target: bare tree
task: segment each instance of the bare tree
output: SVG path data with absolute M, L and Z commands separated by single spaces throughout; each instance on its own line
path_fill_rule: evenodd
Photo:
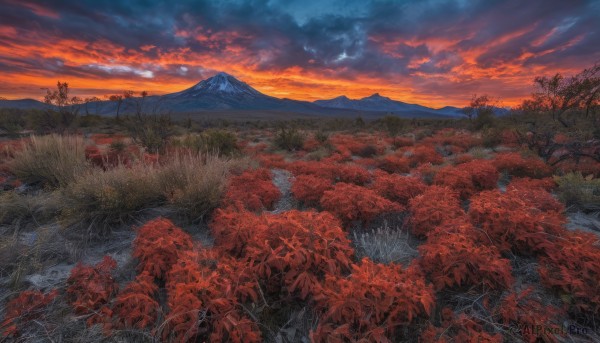
M 98 110 L 98 102 L 102 101 L 101 100 L 101 99 L 95 96 L 93 96 L 91 97 L 86 98 L 82 101 L 84 102 L 84 107 L 86 115 L 89 116 L 90 114 L 90 103 L 94 103 L 95 104 L 94 109 L 95 109 L 94 114 L 97 114 Z
M 51 106 L 46 113 L 48 118 L 53 117 L 51 114 L 58 113 L 58 117 L 59 123 L 55 123 L 57 128 L 63 130 L 70 127 L 77 117 L 80 107 L 83 102 L 81 98 L 75 96 L 71 97 L 69 94 L 70 90 L 67 82 L 62 83 L 58 80 L 57 85 L 57 89 L 54 90 L 46 89 L 47 93 L 44 98 L 45 103 Z M 54 120 L 51 119 L 48 124 L 52 121 Z
M 551 77 L 541 76 L 535 78 L 534 83 L 537 88 L 536 92 L 532 93 L 532 98 L 524 101 L 520 108 L 521 110 L 536 113 L 549 113 L 553 120 L 557 120 L 565 127 L 569 127 L 573 124 L 566 120 L 564 116 L 567 112 L 576 111 L 581 111 L 588 117 L 591 111 L 598 107 L 600 100 L 600 64 L 596 63 L 593 67 L 584 70 L 580 73 L 567 79 L 559 73 Z

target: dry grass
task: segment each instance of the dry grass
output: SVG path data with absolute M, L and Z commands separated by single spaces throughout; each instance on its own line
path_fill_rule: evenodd
M 111 227 L 121 225 L 134 217 L 137 212 L 147 208 L 160 205 L 164 199 L 158 175 L 158 169 L 154 166 L 142 164 L 137 164 L 130 167 L 120 165 L 106 171 L 99 169 L 94 169 L 76 178 L 63 192 L 64 200 L 62 211 L 63 218 L 67 219 L 67 225 L 79 228 L 87 228 L 89 234 L 103 234 L 109 232 Z
M 60 206 L 58 202 L 60 198 L 56 192 L 48 193 L 43 193 L 39 195 L 26 195 L 18 194 L 13 191 L 8 192 L 4 192 L 0 194 L 0 225 L 4 225 L 5 229 L 13 229 L 16 231 L 33 227 L 38 227 L 52 219 L 54 215 Z
M 240 168 L 240 161 L 222 158 L 212 155 L 190 154 L 174 155 L 161 169 L 158 174 L 159 180 L 164 193 L 167 197 L 169 203 L 179 215 L 192 222 L 200 220 L 218 206 L 226 186 L 227 177 L 231 169 Z
M 72 182 L 77 176 L 85 172 L 90 167 L 85 156 L 85 146 L 83 138 L 76 136 L 47 135 L 49 136 L 32 136 L 30 142 L 23 147 L 20 151 L 16 152 L 14 159 L 9 164 L 10 170 L 19 178 L 28 183 L 40 183 L 46 186 L 53 187 L 65 186 Z
M 378 227 L 370 232 L 364 232 L 356 231 L 353 233 L 354 243 L 356 247 L 357 253 L 360 257 L 366 256 L 377 262 L 386 263 L 396 263 L 407 264 L 418 255 L 418 251 L 411 246 L 414 239 L 409 235 L 408 231 L 402 230 L 398 227 L 393 228 L 385 221 L 382 226 Z

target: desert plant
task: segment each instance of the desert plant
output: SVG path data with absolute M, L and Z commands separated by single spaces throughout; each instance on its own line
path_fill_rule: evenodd
M 370 187 L 372 189 L 380 195 L 388 199 L 399 203 L 405 206 L 408 205 L 409 200 L 422 193 L 427 187 L 419 178 L 411 176 L 404 176 L 396 174 L 379 173 L 375 175 L 374 180 Z
M 463 216 L 464 212 L 461 207 L 457 192 L 447 187 L 431 186 L 419 195 L 413 198 L 409 202 L 411 232 L 415 235 L 422 238 L 426 237 L 428 233 L 436 227 L 446 222 Z
M 239 149 L 236 135 L 227 131 L 215 129 L 208 129 L 199 134 L 187 135 L 176 141 L 176 145 L 192 149 L 192 151 L 196 153 L 213 154 L 218 154 L 221 156 L 231 156 L 237 153 Z
M 188 154 L 177 154 L 168 159 L 161 167 L 158 173 L 159 182 L 166 196 L 168 203 L 183 217 L 192 222 L 200 220 L 218 206 L 225 191 L 229 172 L 238 162 L 210 155 Z
M 15 157 L 9 164 L 10 170 L 18 177 L 22 180 L 28 183 L 39 183 L 51 187 L 65 186 L 74 181 L 77 176 L 82 174 L 87 170 L 89 166 L 85 156 L 85 146 L 82 138 L 77 136 L 69 136 L 49 135 L 47 136 L 32 136 L 28 144 L 26 144 L 19 150 L 15 152 Z
M 303 146 L 304 140 L 303 136 L 297 129 L 293 128 L 288 128 L 282 127 L 276 134 L 274 141 L 274 145 L 278 148 L 290 151 L 300 150 Z
M 373 261 L 386 264 L 391 263 L 400 263 L 405 264 L 418 255 L 418 251 L 409 245 L 411 238 L 409 233 L 399 227 L 390 227 L 386 221 L 384 224 L 369 232 L 353 232 L 354 241 L 353 242 L 356 247 L 357 255 L 369 257 Z
M 273 184 L 271 172 L 267 169 L 261 168 L 262 169 L 249 170 L 239 175 L 233 176 L 230 180 L 224 198 L 224 204 L 231 205 L 241 201 L 249 210 L 256 211 L 264 209 L 270 209 L 274 205 L 275 201 L 281 197 L 281 193 L 277 187 Z
M 19 293 L 18 296 L 12 299 L 6 304 L 4 321 L 0 325 L 0 335 L 3 339 L 12 338 L 16 338 L 21 332 L 24 326 L 30 322 L 44 317 L 46 308 L 49 304 L 53 302 L 58 294 L 58 290 L 54 290 L 46 294 L 36 290 L 28 290 Z
M 589 176 L 584 177 L 581 173 L 569 173 L 561 177 L 556 176 L 554 179 L 558 185 L 557 192 L 559 199 L 569 207 L 581 208 L 585 209 L 598 210 L 600 209 L 600 179 Z
M 320 177 L 313 175 L 299 175 L 294 181 L 291 187 L 291 191 L 295 198 L 306 204 L 311 205 L 318 204 L 320 199 L 325 191 L 333 188 L 333 182 L 329 179 Z
M 341 219 L 344 224 L 349 224 L 353 221 L 357 221 L 368 222 L 380 215 L 403 211 L 404 207 L 380 196 L 374 191 L 370 189 L 352 184 L 339 182 L 332 189 L 325 191 L 320 201 L 322 207 L 326 210 L 337 215 Z
M 138 211 L 161 204 L 164 200 L 165 196 L 161 188 L 158 169 L 152 165 L 136 164 L 130 167 L 120 165 L 106 171 L 96 169 L 80 176 L 64 190 L 64 206 L 61 212 L 68 224 L 78 224 L 73 227 L 81 228 L 87 227 L 90 234 L 105 234 L 109 232 L 112 226 L 122 224 L 135 216 Z

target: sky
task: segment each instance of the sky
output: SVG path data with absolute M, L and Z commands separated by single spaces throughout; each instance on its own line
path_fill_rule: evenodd
M 220 71 L 227 72 L 266 94 L 277 97 L 311 101 L 345 95 L 351 98 L 360 98 L 376 93 L 398 100 L 434 107 L 465 106 L 474 94 L 487 94 L 506 106 L 516 105 L 533 91 L 533 78 L 538 75 L 574 74 L 600 61 L 600 1 L 562 0 L 451 1 L 437 0 L 410 1 L 362 0 L 227 0 L 218 1 L 86 0 L 43 1 L 24 0 L 0 0 L 0 96 L 8 99 L 27 98 L 41 99 L 45 93 L 44 88 L 55 87 L 57 81 L 68 82 L 75 95 L 101 97 L 126 90 L 147 91 L 153 96 L 182 90 Z

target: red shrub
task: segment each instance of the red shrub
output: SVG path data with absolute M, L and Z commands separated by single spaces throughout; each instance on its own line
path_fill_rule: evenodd
M 359 166 L 346 164 L 336 165 L 334 169 L 336 180 L 340 182 L 351 183 L 359 185 L 363 185 L 370 181 L 371 177 L 370 173 L 365 169 Z
M 423 193 L 415 197 L 409 201 L 409 208 L 411 215 L 410 219 L 411 227 L 411 232 L 415 235 L 422 238 L 426 236 L 428 232 L 443 223 L 456 218 L 462 217 L 465 214 L 460 205 L 457 192 L 446 187 L 432 186 L 426 189 Z
M 587 316 L 587 321 L 591 322 L 600 315 L 600 248 L 597 244 L 598 237 L 592 233 L 577 232 L 571 232 L 563 239 L 557 242 L 555 248 L 547 250 L 547 256 L 540 257 L 539 273 L 543 284 L 559 293 L 568 306 L 571 314 Z
M 390 201 L 378 195 L 373 190 L 363 187 L 351 184 L 343 183 L 337 183 L 333 189 L 324 192 L 323 196 L 320 201 L 322 207 L 327 210 L 335 214 L 346 224 L 357 220 L 368 222 L 376 217 L 383 214 L 403 211 L 404 209 L 401 205 Z
M 147 272 L 152 276 L 159 279 L 163 279 L 171 266 L 177 259 L 180 252 L 185 250 L 189 250 L 193 248 L 192 240 L 190 236 L 167 219 L 162 218 L 158 218 L 148 222 L 138 229 L 137 236 L 133 244 L 133 256 L 138 259 L 140 263 L 138 268 L 140 272 Z
M 231 178 L 224 197 L 224 204 L 229 205 L 239 202 L 243 203 L 250 211 L 258 211 L 264 209 L 271 209 L 276 201 L 281 197 L 281 193 L 277 187 L 273 184 L 271 172 L 263 168 L 254 170 L 246 171 L 240 175 Z
M 500 175 L 498 171 L 491 160 L 474 160 L 460 165 L 455 168 L 465 169 L 471 176 L 472 180 L 474 184 L 478 190 L 488 190 L 493 189 L 497 187 L 498 180 Z
M 353 271 L 349 277 L 327 275 L 324 283 L 314 295 L 317 307 L 323 312 L 316 330 L 311 333 L 311 340 L 315 342 L 378 342 L 401 341 L 403 329 L 420 318 L 427 318 L 431 312 L 435 302 L 433 289 L 414 268 L 404 270 L 399 266 L 393 264 L 389 265 L 377 264 L 366 258 L 358 265 L 352 265 Z
M 241 205 L 236 206 L 232 206 L 225 209 L 217 209 L 210 224 L 210 228 L 215 241 L 215 245 L 221 249 L 223 249 L 234 256 L 241 256 L 244 252 L 249 240 L 259 232 L 262 228 L 263 223 L 259 220 L 259 216 L 244 209 Z
M 410 149 L 409 158 L 411 165 L 411 167 L 415 167 L 419 165 L 424 163 L 439 164 L 443 163 L 443 158 L 436 150 L 433 146 L 423 145 L 418 145 Z
M 484 191 L 471 198 L 469 213 L 473 224 L 481 228 L 501 251 L 511 251 L 524 254 L 541 252 L 548 248 L 552 236 L 559 235 L 563 229 L 564 218 L 556 212 L 543 212 L 525 200 L 525 194 L 516 190 L 503 193 L 495 189 L 494 191 Z
M 564 205 L 555 198 L 552 194 L 545 190 L 540 188 L 536 188 L 514 187 L 514 185 L 509 184 L 507 188 L 507 194 L 513 194 L 520 197 L 525 202 L 542 211 L 548 212 L 552 212 L 563 213 L 565 209 Z
M 336 177 L 336 166 L 330 163 L 326 163 L 322 161 L 296 161 L 288 164 L 287 169 L 296 176 L 303 175 L 312 175 L 320 177 L 329 179 L 333 181 Z
M 399 203 L 405 206 L 408 205 L 409 200 L 422 193 L 428 187 L 419 178 L 410 176 L 403 176 L 396 174 L 379 173 L 376 174 L 373 182 L 370 187 L 378 194 L 388 199 Z
M 324 192 L 333 188 L 332 180 L 312 175 L 299 175 L 294 181 L 291 187 L 291 192 L 295 198 L 306 204 L 318 204 Z
M 25 325 L 31 321 L 36 320 L 44 316 L 44 312 L 47 306 L 54 301 L 58 293 L 55 289 L 46 295 L 38 290 L 29 290 L 20 292 L 18 296 L 10 300 L 6 305 L 4 312 L 4 320 L 0 325 L 2 329 L 0 333 L 0 338 L 14 338 L 19 335 Z
M 287 164 L 283 155 L 277 154 L 261 154 L 257 156 L 261 166 L 265 168 L 285 168 Z
M 155 324 L 160 306 L 154 298 L 157 295 L 158 287 L 154 282 L 154 276 L 145 271 L 136 277 L 136 279 L 130 283 L 118 294 L 112 307 L 113 318 L 116 319 L 115 324 L 116 329 L 133 328 L 141 329 L 151 327 Z
M 472 179 L 472 175 L 466 169 L 461 166 L 457 167 L 451 166 L 445 166 L 447 167 L 440 168 L 436 174 L 433 181 L 435 185 L 446 186 L 458 192 L 462 199 L 467 199 L 476 192 L 476 189 Z
M 480 290 L 503 289 L 509 288 L 513 281 L 511 273 L 510 261 L 502 258 L 499 251 L 495 247 L 482 245 L 470 236 L 468 232 L 476 230 L 467 228 L 466 232 L 449 234 L 446 230 L 430 233 L 434 236 L 419 248 L 422 258 L 419 263 L 435 286 L 437 291 L 445 288 L 466 289 L 474 287 Z
M 389 173 L 408 173 L 410 170 L 410 162 L 408 158 L 396 155 L 386 155 L 377 160 L 377 167 Z
M 72 269 L 71 273 L 67 281 L 67 287 L 66 291 L 68 301 L 73 307 L 76 314 L 81 315 L 89 315 L 87 322 L 90 325 L 103 321 L 103 314 L 107 309 L 104 307 L 118 290 L 118 286 L 111 274 L 112 270 L 116 268 L 116 260 L 106 255 L 101 262 L 94 266 L 85 266 L 80 263 Z
M 305 299 L 319 285 L 319 281 L 325 273 L 339 275 L 348 271 L 353 253 L 350 243 L 345 233 L 340 227 L 339 221 L 330 214 L 325 212 L 319 213 L 311 211 L 303 212 L 293 210 L 276 215 L 266 214 L 260 218 L 264 223 L 264 229 L 257 230 L 248 242 L 246 250 L 246 258 L 252 263 L 254 272 L 260 280 L 264 280 L 266 291 L 278 294 L 283 290 L 290 294 L 297 294 L 301 299 Z
M 539 342 L 541 337 L 543 342 L 558 342 L 553 332 L 555 333 L 563 331 L 562 323 L 558 321 L 557 314 L 563 314 L 561 310 L 553 306 L 547 306 L 543 305 L 540 299 L 536 298 L 532 295 L 533 287 L 530 287 L 519 293 L 510 293 L 504 297 L 495 311 L 500 322 L 507 326 L 520 328 L 519 332 L 524 341 L 531 343 Z M 531 329 L 541 324 L 542 322 L 546 328 L 537 332 Z
M 442 311 L 444 319 L 441 328 L 435 327 L 431 325 L 420 335 L 420 342 L 428 342 L 445 343 L 449 342 L 482 343 L 500 343 L 505 342 L 501 334 L 493 334 L 484 331 L 484 325 L 477 320 L 462 313 L 457 316 L 448 308 L 444 308 Z
M 526 189 L 543 189 L 547 191 L 553 190 L 557 185 L 553 178 L 549 177 L 540 179 L 534 179 L 526 177 L 522 178 L 513 178 L 510 182 L 507 187 L 509 188 Z
M 521 154 L 514 152 L 498 154 L 493 161 L 494 164 L 498 170 L 506 172 L 512 176 L 521 177 L 528 177 L 539 178 L 549 176 L 552 174 L 551 168 L 540 159 L 536 158 L 531 158 L 525 159 Z

